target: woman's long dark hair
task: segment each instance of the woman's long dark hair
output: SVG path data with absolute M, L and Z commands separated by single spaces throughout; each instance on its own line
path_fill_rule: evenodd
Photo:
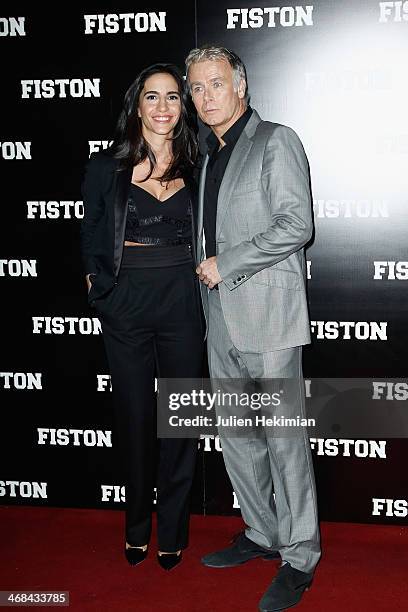
M 119 169 L 132 167 L 148 158 L 150 162 L 150 171 L 145 180 L 149 179 L 156 164 L 156 158 L 149 144 L 143 136 L 141 120 L 138 116 L 138 110 L 140 95 L 147 79 L 154 74 L 163 73 L 171 75 L 176 80 L 181 102 L 181 114 L 173 133 L 172 144 L 173 160 L 160 180 L 164 182 L 191 175 L 198 157 L 197 124 L 196 116 L 192 109 L 192 104 L 188 96 L 187 91 L 181 71 L 174 64 L 164 63 L 156 63 L 144 69 L 130 86 L 125 95 L 123 107 L 117 123 L 113 142 L 109 150 L 110 154 L 120 160 Z

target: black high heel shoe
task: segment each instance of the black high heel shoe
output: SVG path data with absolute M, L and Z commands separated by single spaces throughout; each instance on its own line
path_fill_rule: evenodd
M 177 552 L 173 553 L 168 553 L 160 555 L 158 552 L 157 559 L 160 566 L 164 569 L 168 571 L 175 567 L 181 562 L 182 558 L 182 551 Z
M 144 551 L 142 548 L 134 547 L 127 548 L 125 543 L 125 556 L 129 564 L 133 566 L 137 565 L 143 561 L 144 561 L 147 556 L 148 552 L 148 546 Z

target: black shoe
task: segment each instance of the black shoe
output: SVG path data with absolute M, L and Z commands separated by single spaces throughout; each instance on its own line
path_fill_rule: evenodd
M 296 605 L 300 600 L 305 590 L 308 590 L 312 582 L 313 574 L 300 571 L 292 567 L 289 563 L 285 563 L 279 570 L 276 576 L 260 601 L 259 606 L 260 612 L 273 612 L 285 609 Z
M 133 566 L 137 565 L 143 561 L 144 561 L 147 556 L 148 552 L 148 546 L 145 551 L 141 549 L 143 548 L 133 547 L 127 548 L 125 543 L 125 556 L 129 564 Z
M 157 554 L 157 559 L 160 566 L 164 569 L 168 571 L 175 567 L 181 562 L 182 558 L 182 551 L 178 551 L 180 552 L 162 554 L 162 555 Z
M 201 560 L 204 565 L 214 568 L 224 568 L 237 566 L 255 558 L 261 557 L 265 559 L 280 559 L 280 554 L 276 551 L 271 551 L 260 546 L 251 540 L 242 531 L 235 540 L 233 545 L 222 550 L 204 556 Z

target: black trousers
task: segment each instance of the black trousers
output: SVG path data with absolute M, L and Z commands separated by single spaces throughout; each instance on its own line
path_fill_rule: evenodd
M 123 460 L 126 495 L 126 541 L 132 546 L 142 546 L 149 542 L 152 521 L 153 487 L 157 487 L 157 521 L 159 550 L 170 552 L 185 548 L 188 542 L 189 502 L 196 461 L 197 439 L 157 439 L 156 426 L 156 399 L 154 389 L 155 376 L 163 378 L 196 378 L 202 376 L 203 354 L 203 329 L 197 283 L 192 257 L 185 258 L 171 257 L 173 247 L 126 247 L 118 283 L 109 294 L 95 303 L 101 322 L 104 342 L 111 376 L 115 415 L 116 433 Z M 156 267 L 144 267 L 144 254 L 149 248 L 149 256 L 159 249 L 168 249 L 169 261 L 162 255 L 152 264 Z M 147 256 L 147 266 L 153 263 Z

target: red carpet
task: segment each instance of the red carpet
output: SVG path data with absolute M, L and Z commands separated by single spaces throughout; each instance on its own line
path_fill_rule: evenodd
M 70 607 L 61 609 L 104 612 L 117 611 L 148 612 L 170 611 L 189 612 L 256 612 L 258 602 L 277 569 L 277 563 L 258 559 L 234 569 L 212 570 L 201 565 L 199 559 L 205 553 L 227 545 L 231 536 L 241 528 L 242 522 L 238 518 L 192 516 L 190 546 L 184 553 L 182 563 L 168 574 L 156 564 L 155 537 L 151 544 L 151 553 L 146 561 L 134 568 L 129 567 L 122 553 L 123 531 L 123 513 L 119 511 L 3 506 L 0 510 L 0 590 L 70 590 Z M 321 529 L 324 552 L 311 589 L 295 609 L 304 612 L 385 612 L 408 609 L 408 528 L 340 523 L 323 523 Z

